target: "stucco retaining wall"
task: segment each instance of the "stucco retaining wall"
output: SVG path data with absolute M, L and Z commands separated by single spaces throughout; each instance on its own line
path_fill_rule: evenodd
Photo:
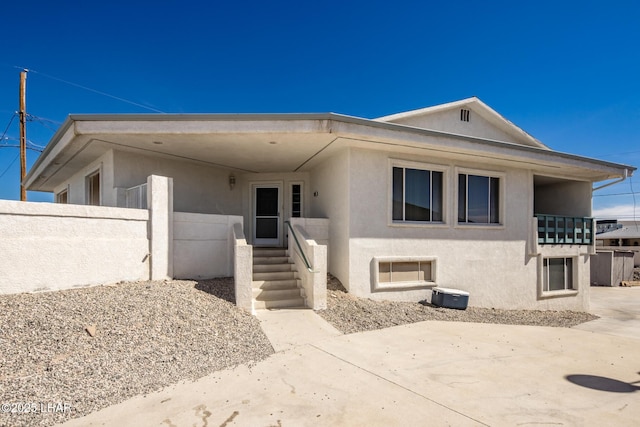
M 148 211 L 119 208 L 8 201 L 0 201 L 0 293 L 14 293 L 45 290 L 55 290 L 128 280 L 147 280 L 149 275 Z

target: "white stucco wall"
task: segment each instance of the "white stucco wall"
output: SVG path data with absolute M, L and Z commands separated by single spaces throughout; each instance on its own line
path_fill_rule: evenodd
M 173 268 L 175 278 L 196 279 L 233 276 L 234 272 L 233 255 L 233 224 L 242 224 L 243 220 L 242 216 L 232 216 L 175 212 L 173 220 Z
M 72 176 L 68 181 L 55 188 L 54 192 L 54 196 L 64 190 L 68 190 L 68 204 L 74 204 L 83 205 L 87 203 L 87 197 L 86 178 L 98 170 L 100 174 L 101 206 L 106 206 L 117 207 L 117 195 L 114 191 L 114 152 L 110 150 Z M 146 182 L 146 176 L 145 174 L 144 181 L 139 183 Z
M 349 150 L 344 150 L 314 168 L 311 172 L 311 185 L 310 216 L 317 218 L 329 218 L 329 236 L 330 246 L 328 250 L 328 271 L 341 280 L 346 287 L 350 278 L 349 251 L 349 215 L 350 197 Z
M 117 208 L 6 201 L 0 201 L 0 285 L 0 293 L 10 293 L 64 289 L 104 283 L 112 283 L 124 280 L 145 280 L 149 278 L 149 242 L 147 238 L 148 211 L 144 210 L 122 209 Z
M 154 156 L 148 156 L 122 151 L 113 151 L 115 178 L 109 191 L 115 192 L 119 189 L 123 190 L 146 182 L 147 176 L 152 175 L 159 175 L 173 178 L 174 192 L 174 209 L 178 212 L 186 212 L 231 215 L 241 215 L 242 193 L 237 186 L 232 190 L 229 186 L 229 179 L 230 171 L 220 168 L 206 166 L 191 162 Z
M 445 224 L 431 225 L 393 224 L 390 215 L 390 196 L 391 192 L 390 157 L 387 153 L 352 149 L 349 158 L 349 187 L 350 203 L 348 280 L 341 279 L 349 291 L 356 295 L 375 299 L 412 300 L 430 299 L 431 291 L 427 289 L 397 290 L 372 292 L 374 257 L 436 257 L 437 286 L 460 289 L 470 292 L 470 305 L 501 308 L 584 309 L 589 283 L 588 255 L 581 255 L 587 248 L 565 246 L 552 248 L 540 247 L 544 256 L 575 256 L 579 261 L 577 274 L 580 281 L 580 290 L 577 295 L 554 298 L 539 298 L 539 256 L 530 253 L 529 246 L 534 235 L 532 223 L 533 211 L 533 175 L 531 171 L 513 169 L 477 163 L 451 163 L 446 159 L 431 157 L 396 158 L 400 160 L 415 161 L 444 166 L 446 171 L 444 192 Z M 502 197 L 502 226 L 457 226 L 457 180 L 456 169 L 460 167 L 502 173 L 503 188 Z M 332 235 L 332 251 L 337 251 Z M 334 220 L 330 216 L 332 229 Z
M 443 131 L 463 135 L 472 135 L 477 137 L 501 141 L 519 143 L 518 139 L 496 127 L 480 115 L 474 110 L 470 110 L 470 120 L 467 122 L 460 120 L 460 108 L 470 109 L 466 106 L 464 107 L 451 109 L 438 112 L 432 112 L 427 115 L 416 116 L 400 118 L 392 122 L 427 129 Z

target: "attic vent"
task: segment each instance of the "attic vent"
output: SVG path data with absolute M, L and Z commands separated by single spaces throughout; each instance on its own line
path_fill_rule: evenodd
M 460 112 L 460 120 L 465 122 L 469 122 L 470 116 L 470 110 L 466 109 L 461 109 Z

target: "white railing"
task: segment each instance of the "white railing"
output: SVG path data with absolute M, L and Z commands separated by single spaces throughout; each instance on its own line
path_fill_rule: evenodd
M 147 185 L 146 183 L 139 185 L 125 190 L 125 197 L 126 201 L 125 206 L 127 208 L 143 209 L 147 209 Z

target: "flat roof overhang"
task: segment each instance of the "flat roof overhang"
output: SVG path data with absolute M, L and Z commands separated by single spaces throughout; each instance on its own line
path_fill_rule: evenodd
M 634 167 L 528 146 L 394 124 L 329 113 L 325 114 L 216 114 L 194 115 L 153 114 L 137 115 L 72 115 L 64 122 L 30 170 L 25 180 L 26 189 L 36 191 L 51 191 L 87 165 L 112 149 L 168 158 L 243 172 L 257 173 L 302 171 L 310 169 L 337 151 L 348 147 L 381 150 L 399 154 L 416 155 L 426 154 L 451 159 L 530 169 L 538 173 L 562 175 L 597 182 L 632 175 Z

